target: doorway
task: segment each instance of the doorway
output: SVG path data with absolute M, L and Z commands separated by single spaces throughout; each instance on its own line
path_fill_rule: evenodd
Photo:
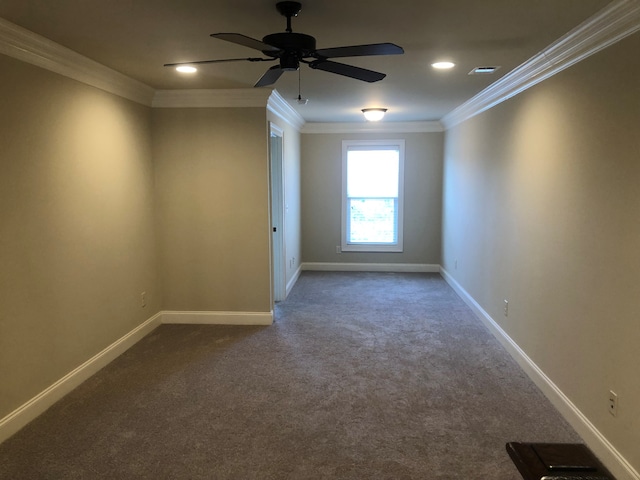
M 272 278 L 274 302 L 278 302 L 284 300 L 286 296 L 285 240 L 284 239 L 284 186 L 283 163 L 283 130 L 271 122 L 269 124 L 270 135 L 269 142 L 269 152 L 271 188 L 271 215 L 272 237 Z

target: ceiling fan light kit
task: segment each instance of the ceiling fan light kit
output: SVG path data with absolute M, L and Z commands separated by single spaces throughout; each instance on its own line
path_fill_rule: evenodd
M 404 49 L 392 43 L 385 43 L 358 45 L 321 49 L 316 49 L 316 39 L 309 35 L 292 31 L 291 22 L 292 17 L 297 17 L 302 7 L 301 2 L 289 1 L 281 1 L 276 4 L 276 9 L 288 20 L 285 32 L 275 33 L 266 35 L 261 41 L 238 33 L 213 33 L 211 37 L 260 51 L 265 57 L 258 57 L 227 59 L 172 63 L 163 65 L 168 67 L 186 65 L 243 61 L 257 62 L 266 61 L 278 61 L 277 65 L 270 67 L 256 83 L 254 87 L 268 86 L 274 84 L 285 71 L 295 71 L 299 69 L 300 63 L 304 63 L 313 69 L 317 69 L 371 83 L 379 81 L 385 78 L 386 74 L 329 60 L 333 58 L 404 54 Z
M 362 109 L 362 113 L 367 121 L 379 121 L 383 118 L 387 111 L 387 108 L 365 108 L 367 109 Z

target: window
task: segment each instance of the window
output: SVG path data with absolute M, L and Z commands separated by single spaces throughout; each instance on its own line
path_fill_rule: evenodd
M 342 220 L 342 251 L 397 252 L 403 252 L 402 232 L 403 202 L 404 140 L 386 140 L 384 141 L 343 141 L 342 169 L 343 177 Z

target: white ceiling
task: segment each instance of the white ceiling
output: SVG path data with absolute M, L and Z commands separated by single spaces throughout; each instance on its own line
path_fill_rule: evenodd
M 606 6 L 609 0 L 387 0 L 302 0 L 302 12 L 292 21 L 293 31 L 315 36 L 318 48 L 388 42 L 404 47 L 405 55 L 347 58 L 338 61 L 386 73 L 386 79 L 372 84 L 302 66 L 300 71 L 302 95 L 310 100 L 307 105 L 297 106 L 298 72 L 285 72 L 275 85 L 279 93 L 309 122 L 363 122 L 360 108 L 383 107 L 390 109 L 385 121 L 436 121 Z M 205 65 L 193 76 L 185 76 L 161 65 L 171 62 L 260 56 L 260 52 L 209 37 L 214 32 L 237 32 L 257 39 L 285 29 L 286 19 L 275 10 L 275 0 L 117 0 L 112 2 L 84 0 L 1 0 L 0 17 L 43 36 L 156 89 L 211 89 L 250 88 L 272 63 L 237 62 Z M 494 76 L 471 76 L 467 74 L 475 66 L 500 65 L 500 69 Z M 435 71 L 429 64 L 440 59 L 452 60 L 458 65 L 451 71 Z

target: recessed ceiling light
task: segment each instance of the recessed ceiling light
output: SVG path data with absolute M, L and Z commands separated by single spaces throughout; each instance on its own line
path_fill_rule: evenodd
M 183 65 L 181 66 L 177 66 L 176 69 L 178 72 L 185 73 L 195 73 L 197 70 L 197 68 L 190 66 Z
M 492 74 L 500 68 L 499 66 L 482 66 L 474 68 L 470 73 L 469 71 L 469 75 L 475 75 Z
M 434 68 L 439 69 L 450 69 L 454 67 L 456 65 L 452 62 L 446 61 L 441 61 L 443 62 L 437 62 L 430 65 Z

